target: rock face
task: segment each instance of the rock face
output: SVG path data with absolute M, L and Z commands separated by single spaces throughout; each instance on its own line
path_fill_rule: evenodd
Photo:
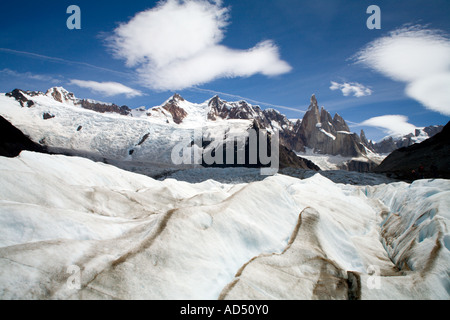
M 26 136 L 18 129 L 12 125 L 9 121 L 0 116 L 0 156 L 9 157 L 15 157 L 19 155 L 21 151 L 25 150 L 38 152 L 45 153 L 47 152 L 46 148 L 40 145 L 35 143 Z
M 169 100 L 162 108 L 169 112 L 172 116 L 173 120 L 176 124 L 180 124 L 187 115 L 187 112 L 182 108 L 178 106 L 178 102 L 183 101 L 185 100 L 180 96 L 181 95 L 175 94 L 172 99 Z
M 441 132 L 426 140 L 418 144 L 414 144 L 408 147 L 398 149 L 391 153 L 374 171 L 380 173 L 386 173 L 401 179 L 412 180 L 423 178 L 450 178 L 450 121 Z
M 105 113 L 109 112 L 113 113 L 117 113 L 121 115 L 127 116 L 131 114 L 131 110 L 130 108 L 126 106 L 122 106 L 120 107 L 114 104 L 109 104 L 83 99 L 84 100 L 79 100 L 79 105 L 85 109 L 92 110 L 101 113 Z
M 311 98 L 311 103 L 301 123 L 297 134 L 303 141 L 306 147 L 314 149 L 316 153 L 347 156 L 355 157 L 366 153 L 365 149 L 358 135 L 350 132 L 349 128 L 344 119 L 337 114 L 332 118 L 330 114 L 322 107 L 319 112 L 319 108 L 315 94 Z
M 14 89 L 12 92 L 6 93 L 6 96 L 15 98 L 21 105 L 23 107 L 27 107 L 29 108 L 33 106 L 34 104 L 34 102 L 33 101 L 28 99 L 25 95 L 25 92 L 19 89 Z M 26 93 L 30 96 L 34 95 L 35 92 L 27 91 Z
M 316 164 L 309 160 L 298 156 L 295 152 L 282 145 L 281 144 L 279 153 L 280 169 L 287 168 L 297 168 L 318 171 L 322 171 Z

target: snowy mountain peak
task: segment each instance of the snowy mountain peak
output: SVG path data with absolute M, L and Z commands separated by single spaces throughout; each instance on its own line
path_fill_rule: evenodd
M 73 93 L 71 93 L 63 87 L 53 87 L 49 89 L 48 89 L 46 93 L 46 95 L 58 92 L 62 94 L 67 94 L 65 95 L 69 94 L 73 95 Z
M 217 95 L 216 95 L 207 101 L 208 105 L 214 108 L 219 108 L 228 107 L 228 102 L 224 100 L 223 100 Z
M 171 116 L 173 120 L 176 124 L 178 124 L 182 123 L 184 118 L 188 115 L 188 113 L 183 106 L 179 105 L 181 104 L 179 103 L 186 102 L 184 98 L 183 98 L 178 94 L 176 93 L 168 100 L 161 106 L 161 108 L 168 112 Z
M 73 93 L 69 92 L 69 91 L 62 87 L 53 87 L 48 90 L 45 94 L 46 96 L 51 97 L 55 100 L 61 103 L 64 103 L 74 105 L 78 104 L 78 100 Z
M 180 94 L 176 93 L 172 96 L 171 100 L 176 101 L 185 101 L 185 100 Z

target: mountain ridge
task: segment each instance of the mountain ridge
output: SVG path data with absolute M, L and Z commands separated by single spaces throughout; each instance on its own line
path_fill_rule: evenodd
M 223 121 L 247 121 L 256 122 L 257 126 L 270 133 L 278 131 L 281 145 L 301 156 L 308 150 L 312 150 L 316 154 L 348 157 L 354 159 L 349 164 L 340 166 L 347 170 L 370 171 L 379 163 L 377 158 L 370 155 L 377 153 L 388 153 L 397 148 L 407 146 L 427 136 L 438 132 L 440 126 L 428 127 L 417 131 L 400 140 L 388 139 L 378 143 L 368 140 L 363 130 L 359 135 L 350 131 L 349 127 L 344 118 L 337 113 L 333 117 L 324 107 L 320 107 L 314 93 L 311 97 L 309 107 L 303 118 L 292 121 L 280 112 L 272 108 L 264 109 L 257 105 L 253 105 L 243 100 L 231 102 L 222 99 L 217 95 L 201 103 L 193 103 L 186 100 L 179 94 L 175 93 L 161 105 L 148 108 L 142 107 L 132 109 L 127 106 L 119 106 L 113 103 L 107 103 L 89 99 L 79 99 L 72 93 L 62 87 L 53 87 L 45 92 L 35 91 L 27 91 L 16 89 L 4 95 L 19 102 L 22 108 L 32 108 L 39 103 L 51 106 L 54 102 L 107 115 L 116 115 L 143 120 L 162 125 L 172 125 L 176 128 L 194 128 L 207 125 L 221 126 Z M 50 121 L 58 116 L 49 111 L 45 111 L 41 114 L 43 119 Z M 128 147 L 126 153 L 130 156 L 134 156 L 136 151 L 134 147 Z M 82 131 L 87 126 L 78 123 L 76 131 Z M 150 132 L 139 133 L 139 140 Z M 46 137 L 40 137 L 37 141 L 47 141 Z M 133 145 L 141 147 L 137 141 Z
M 178 155 L 173 153 L 175 149 L 183 147 L 183 157 L 178 160 L 184 165 L 194 165 L 191 155 L 206 150 L 207 145 L 198 144 L 193 135 L 200 129 L 201 138 L 221 142 L 224 146 L 237 135 L 248 140 L 249 130 L 256 126 L 264 131 L 254 119 L 243 120 L 238 117 L 229 121 L 212 121 L 204 126 L 208 109 L 206 104 L 195 105 L 185 101 L 181 96 L 175 95 L 160 106 L 149 109 L 141 108 L 127 112 L 121 112 L 128 109 L 92 100 L 78 99 L 63 88 L 52 88 L 45 93 L 17 90 L 0 97 L 0 110 L 17 128 L 34 141 L 49 148 L 52 152 L 80 156 L 116 165 L 127 170 L 153 175 L 149 170 L 157 170 L 177 166 Z M 312 162 L 301 158 L 287 148 L 279 148 L 279 167 L 294 167 L 306 169 L 319 170 Z M 84 100 L 90 104 L 99 108 L 85 107 Z M 250 165 L 248 161 L 238 164 L 244 166 Z M 248 154 L 248 144 L 244 145 Z M 259 166 L 257 161 L 252 167 Z M 257 150 L 260 158 L 262 154 Z M 198 117 L 203 117 L 204 122 Z M 188 152 L 190 157 L 186 158 Z

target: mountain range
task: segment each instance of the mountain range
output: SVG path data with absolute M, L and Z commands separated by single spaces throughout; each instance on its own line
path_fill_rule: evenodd
M 311 149 L 316 154 L 345 157 L 346 161 L 338 168 L 357 171 L 369 171 L 376 167 L 381 161 L 378 154 L 389 153 L 398 148 L 408 146 L 432 136 L 441 131 L 443 126 L 432 126 L 425 128 L 418 128 L 415 132 L 403 137 L 395 138 L 390 137 L 376 143 L 367 139 L 363 130 L 360 134 L 352 133 L 345 120 L 337 113 L 332 117 L 330 113 L 318 104 L 316 96 L 312 94 L 309 107 L 302 119 L 292 121 L 275 109 L 262 109 L 245 101 L 230 102 L 223 100 L 216 96 L 200 104 L 188 102 L 178 94 L 175 94 L 159 106 L 150 108 L 142 107 L 134 109 L 124 106 L 87 99 L 76 98 L 74 94 L 61 87 L 55 87 L 43 92 L 16 89 L 0 97 L 0 111 L 3 116 L 27 135 L 35 142 L 55 152 L 86 156 L 96 160 L 112 163 L 121 167 L 143 173 L 148 173 L 148 164 L 170 167 L 170 155 L 175 145 L 189 136 L 193 155 L 199 149 L 205 149 L 205 145 L 195 145 L 193 130 L 201 128 L 203 137 L 222 139 L 226 142 L 231 136 L 242 135 L 248 138 L 248 131 L 252 128 L 265 131 L 269 136 L 278 131 L 281 147 L 281 166 L 290 166 L 317 170 L 321 168 L 301 156 Z

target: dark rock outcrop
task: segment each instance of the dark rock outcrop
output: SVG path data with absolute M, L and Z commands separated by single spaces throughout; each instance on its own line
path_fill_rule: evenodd
M 321 171 L 321 169 L 313 162 L 307 159 L 297 156 L 297 154 L 283 145 L 280 145 L 279 156 L 279 165 L 280 169 L 289 168 L 295 168 L 312 170 L 317 171 Z
M 43 119 L 46 120 L 50 119 L 55 118 L 55 115 L 54 115 L 50 113 L 45 112 L 43 115 Z
M 26 91 L 26 92 L 19 89 L 14 89 L 14 90 L 10 92 L 5 94 L 6 96 L 15 98 L 21 105 L 23 107 L 27 107 L 29 108 L 33 106 L 34 104 L 34 102 L 33 101 L 28 99 L 24 94 L 25 93 L 27 93 L 29 95 L 34 95 L 35 92 Z
M 374 169 L 374 172 L 381 173 L 385 173 L 391 176 L 409 181 L 422 178 L 450 178 L 450 121 L 441 132 L 426 140 L 421 143 L 398 149 L 391 153 L 379 166 Z
M 114 104 L 106 104 L 94 101 L 83 99 L 78 102 L 84 109 L 92 110 L 100 113 L 104 113 L 108 112 L 115 113 L 122 115 L 127 116 L 131 114 L 131 109 L 127 106 L 122 106 L 120 107 Z
M 151 133 L 146 133 L 141 139 L 137 145 L 139 146 L 141 145 L 149 138 L 150 134 Z
M 35 104 L 33 100 L 26 97 L 45 96 L 50 97 L 56 101 L 62 103 L 66 103 L 71 104 L 75 106 L 80 106 L 85 109 L 92 110 L 100 113 L 104 113 L 109 112 L 116 113 L 127 116 L 131 115 L 131 109 L 127 106 L 118 106 L 114 104 L 110 103 L 104 103 L 97 101 L 86 99 L 79 99 L 74 96 L 74 94 L 60 87 L 55 87 L 50 89 L 45 93 L 37 91 L 25 91 L 20 89 L 16 89 L 4 95 L 15 98 L 21 105 L 22 107 L 26 107 L 30 108 Z
M 43 146 L 36 143 L 31 140 L 18 129 L 12 125 L 9 121 L 0 116 L 0 156 L 11 157 L 15 157 L 19 155 L 21 151 L 25 150 L 44 153 L 47 153 L 47 149 Z

